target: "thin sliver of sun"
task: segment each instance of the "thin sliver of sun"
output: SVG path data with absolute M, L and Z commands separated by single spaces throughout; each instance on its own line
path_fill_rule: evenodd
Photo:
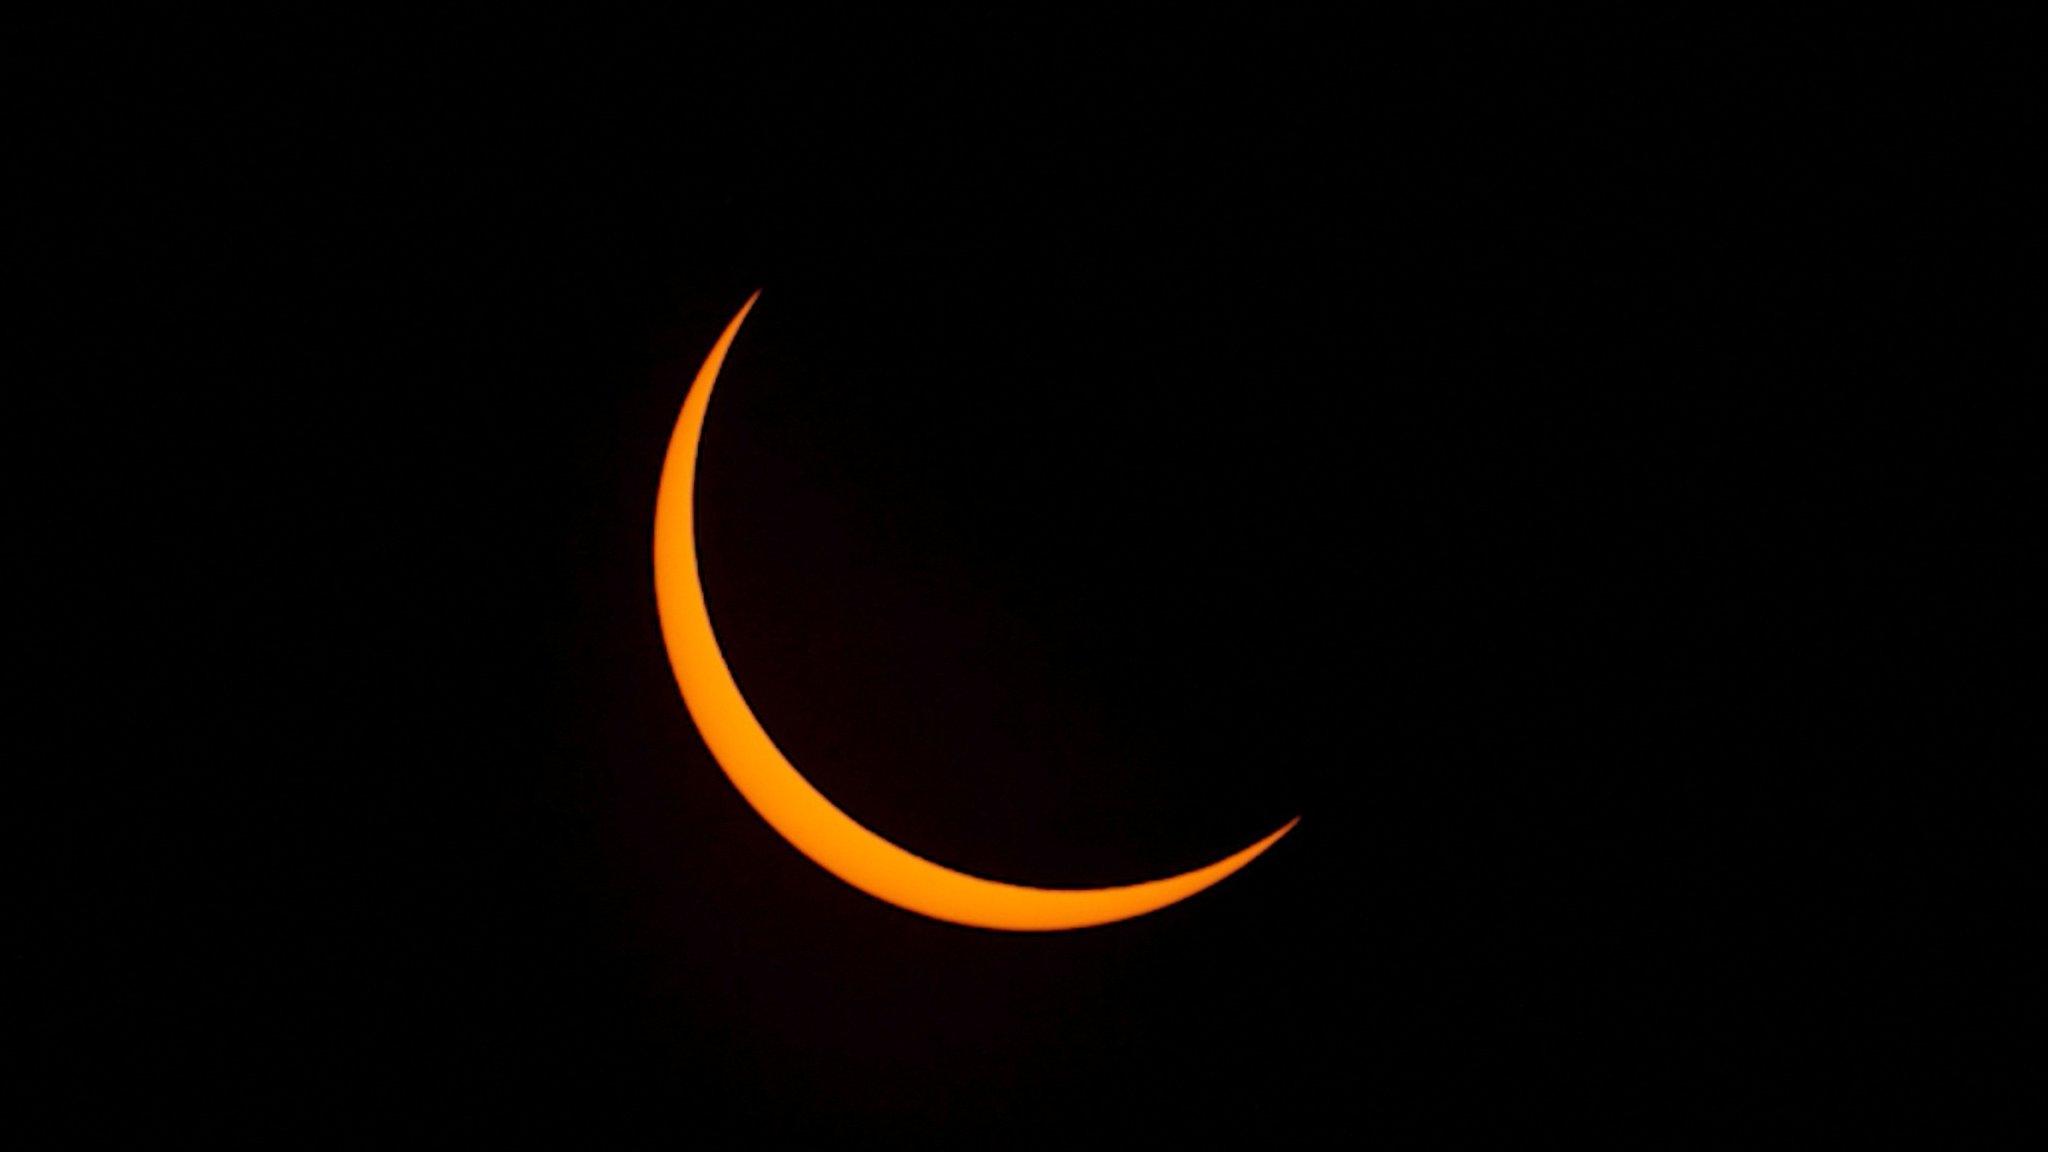
M 1050 889 L 1001 883 L 963 873 L 926 860 L 868 830 L 830 802 L 779 751 L 740 692 L 716 640 L 700 577 L 694 528 L 694 487 L 701 437 L 713 389 L 729 348 L 759 296 L 757 291 L 736 314 L 711 349 L 686 398 L 669 445 L 658 490 L 654 538 L 656 598 L 666 649 L 685 704 L 716 761 L 747 802 L 794 847 L 831 874 L 878 899 L 933 918 L 975 927 L 1019 931 L 1051 931 L 1107 924 L 1155 911 L 1192 896 L 1230 876 L 1271 847 L 1298 823 L 1298 817 L 1237 852 L 1189 872 L 1130 885 L 1082 889 Z

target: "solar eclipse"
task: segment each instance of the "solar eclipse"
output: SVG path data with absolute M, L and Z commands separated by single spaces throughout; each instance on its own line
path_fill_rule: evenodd
M 750 806 L 799 851 L 831 874 L 876 898 L 932 918 L 970 926 L 1017 931 L 1052 931 L 1112 923 L 1162 909 L 1216 884 L 1255 859 L 1295 827 L 1298 817 L 1244 848 L 1202 867 L 1173 876 L 1128 885 L 1082 889 L 1050 889 L 996 882 L 951 869 L 921 857 L 870 831 L 824 797 L 781 753 L 744 698 L 717 642 L 699 573 L 694 523 L 695 476 L 709 401 L 727 353 L 759 293 L 738 311 L 712 348 L 687 395 L 668 449 L 657 494 L 654 540 L 656 598 L 665 645 L 684 703 L 716 761 Z

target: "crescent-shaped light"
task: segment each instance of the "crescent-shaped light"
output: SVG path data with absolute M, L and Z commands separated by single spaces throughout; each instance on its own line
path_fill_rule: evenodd
M 923 859 L 866 829 L 830 802 L 781 754 L 742 696 L 716 641 L 700 577 L 693 522 L 695 470 L 710 396 L 729 347 L 758 296 L 756 292 L 730 322 L 709 353 L 685 401 L 667 452 L 657 498 L 654 549 L 657 603 L 665 643 L 683 699 L 712 754 L 748 803 L 797 849 L 827 871 L 872 896 L 931 918 L 985 928 L 1026 931 L 1071 929 L 1114 922 L 1161 909 L 1210 887 L 1248 864 L 1292 829 L 1299 817 L 1242 850 L 1203 867 L 1174 876 L 1125 886 L 1085 889 L 1045 889 L 980 879 Z

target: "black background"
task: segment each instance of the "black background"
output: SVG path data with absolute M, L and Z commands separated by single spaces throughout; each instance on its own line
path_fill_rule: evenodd
M 64 212 L 35 217 L 34 250 L 70 272 L 37 303 L 89 317 L 42 392 L 78 430 L 59 549 L 98 580 L 44 684 L 78 710 L 62 773 L 87 785 L 45 888 L 88 990 L 58 1001 L 60 1114 L 301 1136 L 420 1132 L 725 1145 L 796 1134 L 1023 1142 L 1602 1130 L 1680 1143 L 1785 1130 L 1830 1101 L 1924 1102 L 1998 1085 L 2004 1008 L 1981 994 L 1996 948 L 1969 903 L 2017 873 L 1994 770 L 2019 694 L 2002 670 L 2019 606 L 2024 454 L 2034 439 L 2011 394 L 2038 375 L 2038 214 L 2023 214 L 2024 75 L 1984 52 L 1769 30 L 1713 43 L 1683 28 L 1319 28 L 1261 17 L 1112 28 L 1048 17 L 892 21 L 867 14 L 608 28 L 251 28 L 187 42 L 153 29 L 96 28 L 32 105 Z M 655 624 L 648 537 L 661 455 L 688 382 L 721 326 L 759 288 L 707 428 L 700 496 L 706 587 L 729 660 L 768 729 L 825 794 L 881 834 L 964 871 L 1047 886 L 1125 883 L 1202 864 L 1301 814 L 1296 833 L 1218 889 L 1140 921 L 1074 933 L 1008 936 L 927 921 L 854 892 L 801 858 L 744 806 L 703 749 L 675 692 Z

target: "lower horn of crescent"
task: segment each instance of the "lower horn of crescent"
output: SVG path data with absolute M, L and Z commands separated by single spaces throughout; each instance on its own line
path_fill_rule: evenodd
M 685 703 L 715 759 L 749 804 L 797 849 L 833 875 L 881 900 L 940 920 L 994 929 L 1033 931 L 1069 929 L 1114 922 L 1158 910 L 1200 892 L 1244 867 L 1290 831 L 1298 817 L 1234 854 L 1186 873 L 1132 885 L 1089 889 L 1042 889 L 981 879 L 925 860 L 864 828 L 815 789 L 780 752 L 755 717 L 732 676 L 715 637 L 700 578 L 693 520 L 695 470 L 710 396 L 727 352 L 759 293 L 754 294 L 730 322 L 705 360 L 685 401 L 668 450 L 658 491 L 654 544 L 657 603 L 667 651 Z

